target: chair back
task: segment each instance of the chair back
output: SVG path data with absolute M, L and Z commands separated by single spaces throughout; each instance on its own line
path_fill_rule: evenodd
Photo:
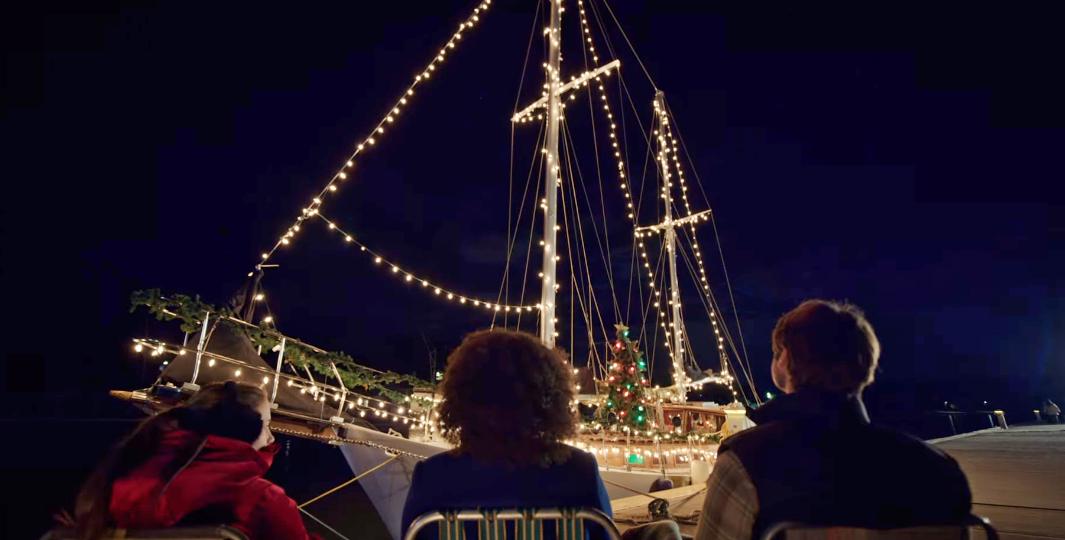
M 246 536 L 238 530 L 227 526 L 200 526 L 198 527 L 178 527 L 162 529 L 136 530 L 117 529 L 109 531 L 102 536 L 100 540 L 244 540 L 248 540 Z M 72 529 L 54 529 L 46 533 L 41 540 L 74 540 L 78 538 Z
M 439 540 L 467 540 L 465 525 L 476 522 L 477 530 L 476 540 L 539 540 L 544 538 L 544 525 L 553 525 L 558 540 L 585 540 L 585 522 L 590 522 L 599 526 L 609 540 L 620 540 L 621 536 L 611 519 L 600 510 L 592 508 L 565 509 L 561 508 L 543 508 L 539 509 L 492 509 L 460 510 L 427 513 L 418 517 L 411 523 L 403 540 L 415 540 L 419 533 L 436 527 Z
M 761 540 L 943 540 L 947 539 L 962 540 L 970 540 L 973 536 L 970 531 L 974 528 L 982 530 L 985 540 L 998 540 L 997 532 L 988 519 L 980 516 L 972 515 L 958 523 L 896 528 L 877 529 L 843 526 L 823 526 L 794 522 L 780 522 L 769 526 L 761 536 Z

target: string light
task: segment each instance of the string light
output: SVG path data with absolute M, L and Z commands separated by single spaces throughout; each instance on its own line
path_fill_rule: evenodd
M 410 283 L 416 281 L 421 284 L 421 288 L 432 291 L 433 295 L 445 299 L 450 302 L 481 308 L 491 312 L 500 311 L 512 312 L 519 311 L 531 312 L 539 309 L 539 304 L 533 305 L 514 305 L 500 304 L 485 300 L 473 298 L 447 289 L 414 274 L 395 263 L 388 260 L 359 241 L 352 234 L 345 232 L 343 228 L 325 216 L 320 213 L 315 216 L 329 225 L 329 230 L 335 232 L 343 237 L 345 242 L 359 246 L 361 252 L 370 257 L 375 265 L 389 268 L 389 273 L 398 276 L 402 276 L 403 282 Z
M 294 381 L 292 376 L 286 375 L 278 375 L 287 379 L 286 386 L 298 388 L 299 392 L 304 395 L 309 392 L 316 397 L 316 401 L 325 401 L 326 396 L 331 395 L 337 402 L 343 389 L 333 389 L 302 378 L 295 378 L 301 382 L 310 384 L 301 384 Z M 378 400 L 377 405 L 383 418 L 397 421 L 405 418 L 410 423 L 417 420 L 408 415 L 414 411 L 406 406 L 384 401 Z M 140 338 L 134 340 L 134 350 L 139 345 L 141 351 L 150 350 L 153 356 L 167 352 L 174 353 L 176 347 L 159 340 Z M 356 397 L 356 401 L 347 403 L 349 410 L 357 407 L 371 409 L 371 399 L 367 396 L 358 397 L 357 393 L 348 391 L 348 395 Z M 241 377 L 243 373 L 242 364 L 234 360 L 219 355 L 218 359 L 238 366 L 232 372 L 234 377 Z M 427 404 L 432 401 L 418 396 L 413 401 L 410 396 L 405 396 L 403 401 Z M 216 358 L 207 358 L 206 364 L 209 368 L 215 366 L 217 362 Z M 268 371 L 260 368 L 251 367 L 252 372 L 265 373 L 273 373 L 272 369 Z M 264 374 L 262 379 L 263 384 L 267 384 L 273 379 L 268 375 Z M 395 413 L 388 413 L 388 406 L 395 407 Z M 214 354 L 207 351 L 205 354 Z
M 322 196 L 338 193 L 338 187 L 344 183 L 355 165 L 357 156 L 377 143 L 377 138 L 383 137 L 385 133 L 384 124 L 393 124 L 408 104 L 409 99 L 414 95 L 416 87 L 429 79 L 431 74 L 445 61 L 447 55 L 456 48 L 458 42 L 462 39 L 464 31 L 472 29 L 480 22 L 480 15 L 488 10 L 493 0 L 484 0 L 475 7 L 467 18 L 459 24 L 458 28 L 432 58 L 423 70 L 414 75 L 413 80 L 401 94 L 399 98 L 362 141 L 357 144 L 353 152 L 308 205 L 301 209 L 301 215 L 297 216 L 295 221 L 277 241 L 270 250 L 262 254 L 258 268 L 269 259 L 282 245 L 289 245 L 299 229 L 300 224 L 308 218 L 316 215 L 323 203 Z
M 619 184 L 623 195 L 627 213 L 627 218 L 632 222 L 634 229 L 634 242 L 640 254 L 640 262 L 647 275 L 649 289 L 655 297 L 661 296 L 655 284 L 654 274 L 643 238 L 648 234 L 640 232 L 634 202 L 630 184 L 627 179 L 626 168 L 619 144 L 620 139 L 617 132 L 617 124 L 609 104 L 609 100 L 600 77 L 594 77 L 594 83 L 602 104 L 601 110 L 609 129 L 608 136 L 610 141 L 612 154 L 615 158 Z M 583 0 L 577 0 L 581 21 L 581 27 L 586 47 L 594 63 L 598 63 L 599 59 L 589 25 Z M 671 358 L 675 361 L 673 352 L 667 339 L 666 346 Z M 683 374 L 683 370 L 676 369 L 673 371 Z M 667 327 L 663 321 L 662 326 Z
M 735 399 L 737 392 L 733 385 L 733 378 L 728 372 L 727 355 L 724 345 L 724 340 L 714 306 L 713 298 L 701 252 L 696 235 L 696 225 L 699 219 L 690 219 L 689 223 L 692 236 L 692 249 L 696 263 L 696 268 L 699 273 L 700 286 L 701 292 L 707 300 L 712 327 L 715 337 L 723 374 L 721 378 L 726 381 Z M 687 195 L 687 186 L 679 156 L 680 152 L 677 140 L 672 131 L 672 126 L 668 119 L 668 111 L 658 107 L 656 102 L 655 109 L 661 120 L 659 137 L 663 143 L 667 142 L 672 164 L 675 169 L 680 186 L 680 193 L 688 218 L 697 218 L 701 214 L 703 222 L 709 220 L 709 210 L 703 213 L 694 213 Z M 669 161 L 662 156 L 664 165 L 668 167 Z

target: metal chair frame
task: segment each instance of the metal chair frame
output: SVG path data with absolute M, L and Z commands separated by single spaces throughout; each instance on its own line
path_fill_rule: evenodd
M 999 536 L 997 531 L 986 517 L 971 514 L 961 522 L 910 526 L 895 528 L 875 529 L 867 527 L 852 527 L 844 525 L 815 525 L 807 523 L 786 521 L 773 524 L 767 528 L 761 536 L 761 540 L 774 540 L 781 534 L 793 529 L 817 529 L 850 528 L 861 530 L 877 530 L 887 532 L 918 527 L 956 527 L 964 531 L 962 538 L 968 540 L 972 537 L 970 530 L 973 527 L 979 527 L 984 530 L 987 540 L 999 540 Z
M 601 511 L 593 508 L 580 508 L 574 509 L 552 508 L 520 509 L 510 508 L 506 509 L 493 509 L 461 510 L 446 512 L 432 512 L 421 515 L 413 520 L 403 540 L 415 540 L 418 534 L 431 525 L 451 521 L 464 523 L 477 522 L 492 523 L 513 521 L 519 524 L 530 521 L 543 523 L 550 520 L 577 519 L 589 521 L 598 525 L 604 530 L 609 540 L 621 540 L 621 535 L 611 518 Z

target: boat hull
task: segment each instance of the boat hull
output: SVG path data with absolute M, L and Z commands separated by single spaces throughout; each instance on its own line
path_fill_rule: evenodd
M 421 459 L 449 450 L 451 446 L 441 443 L 415 441 L 352 425 L 345 425 L 344 438 L 360 442 L 340 444 L 340 448 L 354 475 L 358 476 L 384 463 L 398 452 L 398 457 L 358 481 L 374 505 L 376 510 L 393 538 L 399 540 L 402 526 L 402 511 L 409 489 L 414 467 Z M 661 477 L 660 473 L 601 467 L 600 473 L 605 483 L 609 497 L 613 500 L 649 491 L 653 482 Z M 671 471 L 669 476 L 677 486 L 690 484 L 690 475 Z

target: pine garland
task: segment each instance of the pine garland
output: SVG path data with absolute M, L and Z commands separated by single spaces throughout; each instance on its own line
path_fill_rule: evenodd
M 269 351 L 280 344 L 281 334 L 268 327 L 252 326 L 236 323 L 229 319 L 235 314 L 228 308 L 220 308 L 201 300 L 199 296 L 190 296 L 181 294 L 163 295 L 159 289 L 134 291 L 131 296 L 131 313 L 143 306 L 159 321 L 181 321 L 180 329 L 188 334 L 198 332 L 203 322 L 204 313 L 210 312 L 216 324 L 224 324 L 233 330 L 248 337 L 254 345 Z M 387 371 L 375 371 L 357 364 L 352 357 L 342 352 L 322 352 L 311 349 L 301 344 L 288 341 L 285 348 L 285 360 L 298 367 L 306 367 L 326 377 L 335 377 L 332 366 L 335 365 L 345 386 L 349 388 L 360 388 L 375 392 L 392 401 L 403 402 L 409 396 L 393 389 L 390 385 L 406 385 L 412 387 L 432 386 L 429 382 L 414 376 Z

